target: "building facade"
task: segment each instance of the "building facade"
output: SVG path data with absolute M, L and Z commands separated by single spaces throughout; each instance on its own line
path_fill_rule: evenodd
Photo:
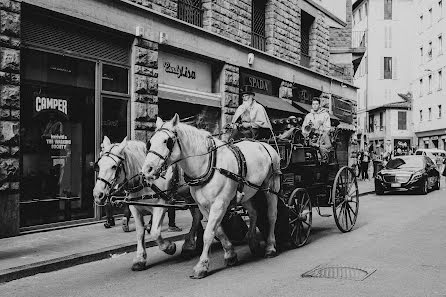
M 446 12 L 444 1 L 439 0 L 429 1 L 416 1 L 414 6 L 415 14 L 413 21 L 417 26 L 415 30 L 415 44 L 412 50 L 412 54 L 414 67 L 414 73 L 411 83 L 414 100 L 413 112 L 414 124 L 414 130 L 416 137 L 416 145 L 420 148 L 435 148 L 446 149 L 446 118 L 444 114 L 446 104 L 445 100 L 446 96 L 446 91 L 445 87 L 446 57 L 444 50 L 443 40 L 446 35 Z
M 0 236 L 12 236 L 24 231 L 77 222 L 86 222 L 102 219 L 102 210 L 93 205 L 92 191 L 95 181 L 94 163 L 97 158 L 103 136 L 107 136 L 115 143 L 126 137 L 146 142 L 152 136 L 157 115 L 166 120 L 178 112 L 185 121 L 212 132 L 218 132 L 230 121 L 239 103 L 239 86 L 249 84 L 255 89 L 257 99 L 266 106 L 270 117 L 286 117 L 307 109 L 313 95 L 325 98 L 333 116 L 341 120 L 346 144 L 351 135 L 356 88 L 347 81 L 330 75 L 330 29 L 334 26 L 341 28 L 348 25 L 312 0 L 225 1 L 172 1 L 132 0 L 110 1 L 84 0 L 74 1 L 26 0 L 20 1 L 8 0 L 0 2 L 1 25 L 0 58 L 1 89 L 0 124 Z
M 366 42 L 366 50 L 364 55 L 355 66 L 354 84 L 359 88 L 357 94 L 358 138 L 362 149 L 367 145 L 370 125 L 369 121 L 368 110 L 376 108 L 394 102 L 402 102 L 402 98 L 398 94 L 406 94 L 410 89 L 411 74 L 413 70 L 412 56 L 410 48 L 415 37 L 413 19 L 413 5 L 412 0 L 358 0 L 353 5 L 353 41 L 359 44 Z

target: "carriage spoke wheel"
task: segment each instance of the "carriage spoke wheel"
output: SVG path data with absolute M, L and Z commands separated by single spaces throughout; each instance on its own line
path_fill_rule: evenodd
M 300 247 L 306 244 L 310 234 L 312 222 L 312 207 L 310 198 L 306 190 L 302 188 L 296 188 L 292 193 L 288 201 L 289 213 L 289 223 L 290 227 L 291 239 L 293 243 L 296 247 Z
M 342 232 L 347 232 L 351 231 L 356 222 L 359 208 L 359 191 L 356 177 L 352 169 L 346 166 L 340 169 L 336 175 L 332 191 L 332 205 L 335 222 L 338 228 Z

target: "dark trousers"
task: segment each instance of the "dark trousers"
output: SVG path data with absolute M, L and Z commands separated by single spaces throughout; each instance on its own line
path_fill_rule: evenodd
M 257 139 L 269 138 L 271 134 L 269 129 L 265 128 L 250 128 L 238 127 L 240 128 L 235 128 L 233 129 L 231 134 L 230 139 L 237 140 L 244 138 L 254 139 L 259 140 Z
M 168 208 L 167 212 L 168 214 L 168 220 L 169 218 L 168 226 L 170 227 L 174 227 L 176 226 L 175 219 L 176 216 L 175 212 L 175 208 Z
M 369 179 L 368 172 L 369 162 L 363 162 L 362 161 L 361 166 L 362 179 Z

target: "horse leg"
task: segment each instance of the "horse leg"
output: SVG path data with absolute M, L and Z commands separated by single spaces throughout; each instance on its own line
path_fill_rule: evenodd
M 176 244 L 168 240 L 164 240 L 161 235 L 161 230 L 162 224 L 166 210 L 165 208 L 157 207 L 153 207 L 152 216 L 152 224 L 150 236 L 156 241 L 159 246 L 159 249 L 169 255 L 173 255 L 176 251 Z
M 277 254 L 276 248 L 275 231 L 275 227 L 277 216 L 277 200 L 278 198 L 276 194 L 273 194 L 269 192 L 265 193 L 268 206 L 268 211 L 267 215 L 269 224 L 269 229 L 265 251 L 265 257 L 269 258 L 271 257 L 275 257 Z
M 188 234 L 186 235 L 184 244 L 183 245 L 181 255 L 186 258 L 194 256 L 201 252 L 203 245 L 203 233 L 204 231 L 201 223 L 202 215 L 198 208 L 191 208 L 190 211 L 193 219 L 191 228 Z M 194 238 L 197 236 L 197 239 Z
M 222 245 L 224 251 L 224 255 L 225 265 L 228 266 L 233 266 L 237 265 L 238 262 L 237 255 L 235 252 L 232 244 L 225 233 L 224 233 L 223 229 L 220 224 L 216 229 L 215 234 L 220 241 Z
M 135 219 L 136 232 L 137 244 L 137 250 L 135 258 L 133 260 L 132 271 L 140 271 L 146 269 L 146 260 L 147 256 L 145 246 L 145 230 L 143 222 L 143 215 L 137 210 L 135 206 L 131 205 L 129 208 Z
M 210 247 L 215 236 L 215 230 L 220 224 L 222 220 L 228 206 L 229 202 L 224 201 L 222 197 L 217 197 L 212 205 L 211 205 L 208 217 L 208 222 L 205 229 L 204 234 L 204 245 L 202 253 L 199 261 L 195 266 L 193 270 L 193 274 L 190 278 L 199 279 L 206 277 L 208 272 L 209 266 L 209 253 Z M 200 206 L 200 209 L 205 216 L 206 214 L 206 209 Z
M 131 215 L 131 212 L 128 205 L 126 204 L 124 204 L 124 208 L 123 213 L 124 211 L 124 216 L 122 220 L 122 228 L 124 232 L 130 232 L 129 224 Z M 136 227 L 136 222 L 135 225 Z
M 247 201 L 243 203 L 243 205 L 248 212 L 248 213 L 250 220 L 248 234 L 247 233 L 249 247 L 252 254 L 254 255 L 258 255 L 259 253 L 259 243 L 256 239 L 257 214 L 257 212 L 251 200 L 247 200 Z

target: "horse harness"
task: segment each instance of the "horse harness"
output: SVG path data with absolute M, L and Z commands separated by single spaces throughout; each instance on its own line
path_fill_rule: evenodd
M 109 187 L 112 189 L 115 185 L 118 178 L 122 169 L 123 173 L 124 171 L 125 178 L 124 176 L 124 181 L 127 181 L 127 174 L 123 165 L 124 157 L 111 153 L 111 150 L 117 145 L 114 145 L 109 151 L 104 153 L 95 163 L 94 166 L 94 170 L 99 173 L 99 167 L 98 163 L 100 159 L 104 157 L 108 157 L 112 159 L 116 164 L 116 168 L 115 175 L 112 180 L 109 181 L 102 178 L 98 176 L 96 179 L 103 182 L 104 183 Z M 115 160 L 116 157 L 119 161 Z

